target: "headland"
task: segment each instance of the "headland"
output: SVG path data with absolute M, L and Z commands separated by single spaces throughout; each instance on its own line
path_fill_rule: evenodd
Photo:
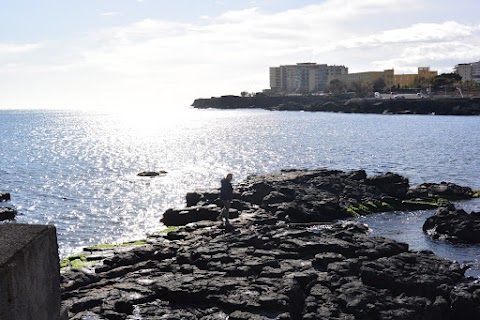
M 443 98 L 437 97 L 433 98 L 411 99 L 386 99 L 364 98 L 351 98 L 340 96 L 316 96 L 312 95 L 296 96 L 264 96 L 261 95 L 252 97 L 228 96 L 215 97 L 204 99 L 196 99 L 192 105 L 194 108 L 203 109 L 211 108 L 218 109 L 262 109 L 274 111 L 298 111 L 321 112 L 358 113 L 383 114 L 420 114 L 429 115 L 433 114 L 438 115 L 480 115 L 480 98 Z

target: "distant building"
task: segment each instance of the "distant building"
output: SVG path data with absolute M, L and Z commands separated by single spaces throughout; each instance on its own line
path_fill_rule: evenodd
M 418 75 L 419 77 L 423 77 L 427 79 L 429 79 L 438 76 L 438 71 L 432 71 L 431 72 L 430 67 L 418 67 Z
M 468 81 L 472 81 L 472 64 L 470 63 L 463 63 L 455 66 L 455 72 L 461 76 L 462 78 L 462 82 Z
M 330 80 L 341 74 L 348 74 L 348 69 L 344 66 L 328 66 L 327 64 L 307 63 L 298 63 L 294 65 L 284 65 L 277 67 L 270 67 L 270 85 L 271 91 L 276 93 L 291 94 L 296 93 L 300 94 L 321 92 L 325 90 Z
M 459 64 L 455 66 L 455 72 L 461 76 L 462 78 L 462 82 L 467 81 L 473 81 L 477 83 L 480 83 L 480 60 L 479 62 L 469 63 L 465 63 Z
M 278 67 L 270 67 L 270 88 L 263 91 L 267 94 L 304 94 L 320 92 L 327 90 L 330 82 L 334 79 L 339 80 L 344 83 L 347 87 L 356 82 L 373 84 L 379 79 L 383 79 L 385 83 L 385 87 L 389 89 L 394 87 L 411 88 L 423 87 L 427 86 L 432 78 L 438 76 L 438 71 L 433 71 L 428 67 L 418 67 L 417 74 L 395 74 L 393 69 L 388 69 L 381 71 L 372 71 L 353 73 L 349 73 L 347 67 L 334 65 L 320 64 L 308 62 L 309 63 L 298 63 L 294 65 L 282 65 Z M 480 83 L 480 61 L 475 63 L 461 64 L 457 65 L 456 70 L 462 77 L 463 79 L 472 80 Z
M 416 87 L 419 83 L 425 82 L 438 75 L 438 71 L 431 71 L 429 67 L 418 67 L 418 71 L 417 74 L 402 74 L 394 75 L 394 85 L 398 87 Z
M 383 71 L 373 71 L 354 73 L 339 75 L 335 78 L 343 82 L 348 85 L 354 82 L 367 82 L 372 84 L 381 77 L 384 80 L 386 87 L 391 88 L 389 87 L 393 86 L 394 70 L 392 69 L 388 69 Z
M 477 82 L 475 83 L 480 83 L 480 61 L 478 62 L 472 63 L 472 81 Z

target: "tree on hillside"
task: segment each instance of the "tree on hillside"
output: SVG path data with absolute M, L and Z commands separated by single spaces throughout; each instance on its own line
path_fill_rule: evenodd
M 386 86 L 386 84 L 384 79 L 380 77 L 381 78 L 376 79 L 373 84 L 373 91 L 383 92 Z
M 368 97 L 372 95 L 373 88 L 372 84 L 366 81 L 355 81 L 349 84 L 349 90 L 354 91 L 357 95 L 359 97 Z
M 464 82 L 463 81 L 461 87 L 469 91 L 479 92 L 480 90 L 480 84 L 475 82 L 475 81 L 468 80 Z
M 416 88 L 420 88 L 424 89 L 429 87 L 430 83 L 430 80 L 424 77 L 422 77 L 417 76 L 414 80 L 414 87 Z
M 461 82 L 462 78 L 459 74 L 455 73 L 443 73 L 431 79 L 431 83 L 434 88 L 448 87 L 458 82 Z
M 332 79 L 334 80 L 331 80 L 328 86 L 328 90 L 333 94 L 337 94 L 344 93 L 346 90 L 346 84 L 341 81 L 337 79 Z

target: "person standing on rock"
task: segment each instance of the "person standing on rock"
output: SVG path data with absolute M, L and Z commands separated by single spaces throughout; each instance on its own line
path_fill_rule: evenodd
M 220 219 L 224 220 L 224 225 L 226 226 L 230 225 L 229 218 L 229 213 L 231 202 L 233 198 L 233 188 L 231 182 L 234 176 L 230 173 L 228 173 L 225 178 L 222 179 L 221 182 L 220 198 L 223 202 L 224 206 L 221 211 L 219 218 Z

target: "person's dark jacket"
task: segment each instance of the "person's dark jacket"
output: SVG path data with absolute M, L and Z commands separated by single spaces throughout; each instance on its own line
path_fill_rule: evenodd
M 228 179 L 224 178 L 221 181 L 220 199 L 223 200 L 232 200 L 233 198 L 233 189 L 232 185 Z

